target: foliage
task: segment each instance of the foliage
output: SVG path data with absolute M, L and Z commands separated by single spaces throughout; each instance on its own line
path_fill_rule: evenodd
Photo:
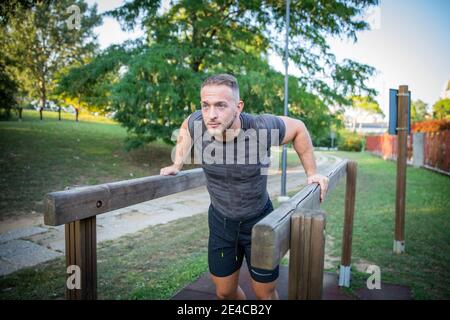
M 450 120 L 427 120 L 429 121 L 417 122 L 412 124 L 411 130 L 414 132 L 437 132 L 446 130 L 450 130 Z
M 373 99 L 373 97 L 369 96 L 353 96 L 350 98 L 352 102 L 352 106 L 355 108 L 363 110 L 370 113 L 380 114 L 384 116 L 384 114 L 379 105 L 378 102 Z
M 18 88 L 18 84 L 10 76 L 6 71 L 6 68 L 2 61 L 0 61 L 0 120 L 9 120 L 11 117 L 11 111 L 18 103 L 17 98 Z
M 363 136 L 359 134 L 354 132 L 350 132 L 344 129 L 338 132 L 338 150 L 343 151 L 362 151 L 364 144 L 364 138 Z
M 433 118 L 438 119 L 450 119 L 450 99 L 446 98 L 448 99 L 442 99 L 436 102 L 433 106 Z
M 419 99 L 420 100 L 413 101 L 411 104 L 411 121 L 413 122 L 417 122 L 424 121 L 429 115 L 427 111 L 427 104 L 421 100 Z
M 98 55 L 87 65 L 70 71 L 67 76 L 74 85 L 70 90 L 66 84 L 60 88 L 68 96 L 85 96 L 86 101 L 117 112 L 116 119 L 127 127 L 134 147 L 160 137 L 169 142 L 171 134 L 196 107 L 199 101 L 199 88 L 203 80 L 210 74 L 224 72 L 234 74 L 238 79 L 246 106 L 245 111 L 253 113 L 269 112 L 282 115 L 284 96 L 284 78 L 282 74 L 273 70 L 268 63 L 269 54 L 283 54 L 284 37 L 276 38 L 276 34 L 284 34 L 285 22 L 284 1 L 242 1 L 238 2 L 225 0 L 207 1 L 171 1 L 170 6 L 164 10 L 160 1 L 146 0 L 133 0 L 110 12 L 110 16 L 117 17 L 125 29 L 131 29 L 139 23 L 146 32 L 146 39 L 113 47 Z M 374 71 L 371 67 L 348 60 L 338 63 L 330 51 L 325 39 L 329 35 L 356 39 L 356 32 L 367 28 L 368 24 L 359 18 L 367 7 L 376 4 L 376 0 L 356 1 L 322 1 L 296 2 L 292 4 L 290 22 L 290 41 L 289 58 L 302 73 L 301 77 L 289 77 L 289 91 L 290 115 L 304 120 L 318 140 L 328 135 L 329 127 L 337 122 L 337 118 L 329 115 L 327 106 L 331 103 L 349 104 L 348 94 L 360 94 L 372 95 L 376 92 L 364 84 Z
M 91 55 L 97 46 L 93 28 L 101 23 L 101 19 L 96 12 L 96 6 L 89 8 L 83 0 L 74 1 L 70 0 L 62 0 L 60 1 L 42 1 L 36 2 L 31 5 L 19 5 L 20 1 L 12 1 L 9 7 L 1 8 L 9 13 L 6 25 L 0 27 L 0 47 L 2 52 L 10 61 L 7 70 L 20 85 L 21 95 L 26 95 L 33 99 L 39 99 L 43 108 L 52 94 L 55 82 L 62 70 L 73 64 L 82 64 Z M 69 28 L 67 21 L 72 15 L 66 11 L 72 5 L 79 6 L 81 15 L 79 28 Z

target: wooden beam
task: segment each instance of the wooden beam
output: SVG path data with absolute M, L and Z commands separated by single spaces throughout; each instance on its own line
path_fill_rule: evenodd
M 73 300 L 93 300 L 97 299 L 97 265 L 96 242 L 96 216 L 69 223 L 65 225 L 66 252 L 66 267 L 69 272 L 66 284 L 66 299 Z
M 56 226 L 95 216 L 99 214 L 107 212 L 172 194 L 205 185 L 206 180 L 202 169 L 194 169 L 179 172 L 176 176 L 161 176 L 159 175 L 93 186 L 83 187 L 65 191 L 53 192 L 46 195 L 44 201 L 44 223 L 47 225 Z
M 310 248 L 311 259 L 310 257 L 310 264 L 309 283 L 307 300 L 318 300 L 322 299 L 323 279 L 325 249 L 325 234 L 326 214 L 322 211 L 316 211 L 312 217 Z
M 316 183 L 305 187 L 288 201 L 272 212 L 253 227 L 252 234 L 252 250 L 251 257 L 252 265 L 258 268 L 270 270 L 274 269 L 289 249 L 290 234 L 291 216 L 296 209 L 318 209 L 320 206 L 320 186 Z M 347 160 L 343 160 L 331 170 L 327 174 L 329 181 L 328 193 L 334 189 L 343 176 L 345 176 L 347 168 Z
M 291 243 L 289 265 L 289 284 L 288 293 L 289 299 L 297 299 L 301 300 L 312 299 L 321 299 L 322 295 L 324 255 L 325 239 L 324 233 L 325 225 L 325 213 L 319 210 L 301 209 L 294 212 L 291 217 L 291 223 L 292 227 L 291 234 Z

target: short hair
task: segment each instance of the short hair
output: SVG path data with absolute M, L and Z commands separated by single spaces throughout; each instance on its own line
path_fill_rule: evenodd
M 202 90 L 204 86 L 213 85 L 224 85 L 230 87 L 235 98 L 236 98 L 236 103 L 240 101 L 239 87 L 237 79 L 233 76 L 229 74 L 217 74 L 209 77 L 204 81 L 201 87 Z

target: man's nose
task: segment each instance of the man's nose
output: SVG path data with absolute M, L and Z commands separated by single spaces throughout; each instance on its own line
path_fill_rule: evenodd
M 213 107 L 211 107 L 209 111 L 209 114 L 208 115 L 211 120 L 214 119 L 216 119 L 218 116 L 217 110 Z

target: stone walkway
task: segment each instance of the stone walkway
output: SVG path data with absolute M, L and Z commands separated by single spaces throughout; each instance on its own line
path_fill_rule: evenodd
M 206 187 L 201 187 L 183 192 L 113 211 L 97 216 L 97 241 L 113 240 L 127 234 L 132 234 L 149 226 L 166 223 L 173 220 L 201 213 L 207 212 L 210 200 Z M 0 276 L 9 274 L 22 268 L 32 266 L 55 258 L 64 255 L 64 226 L 54 227 L 43 225 L 43 217 L 40 223 L 35 223 L 36 219 L 33 219 L 34 225 L 24 228 L 8 230 L 0 234 Z M 288 169 L 287 191 L 299 191 L 306 183 L 306 178 L 302 167 Z M 332 167 L 342 159 L 315 151 L 319 173 L 325 173 Z M 268 178 L 268 191 L 273 200 L 280 194 L 281 176 L 279 172 L 271 172 Z

